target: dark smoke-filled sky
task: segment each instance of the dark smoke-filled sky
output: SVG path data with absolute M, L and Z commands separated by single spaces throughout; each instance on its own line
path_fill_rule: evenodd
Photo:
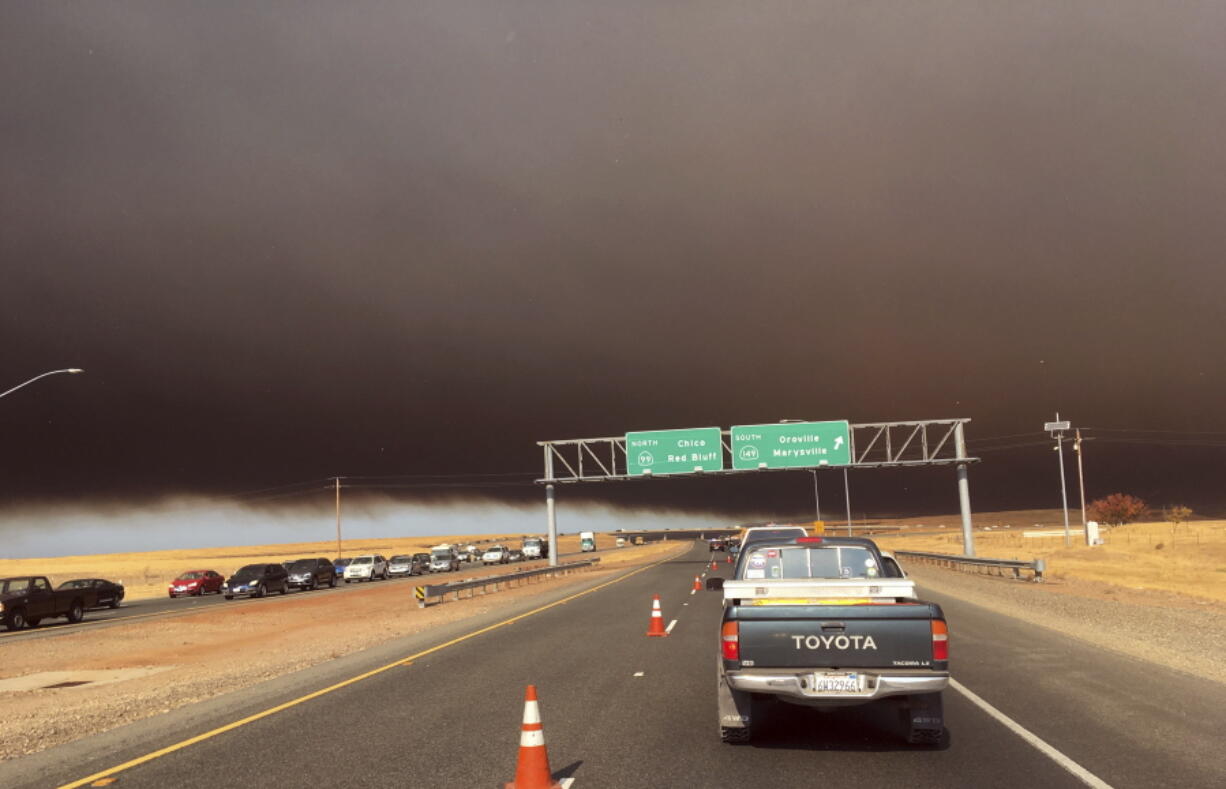
M 1087 429 L 1087 493 L 1135 492 L 1158 504 L 1224 505 L 1226 222 L 1226 5 L 1217 0 L 981 2 L 606 2 L 595 0 L 264 2 L 4 2 L 0 17 L 0 391 L 45 370 L 79 365 L 86 375 L 50 377 L 0 400 L 0 497 L 6 504 L 140 500 L 181 493 L 219 495 L 352 474 L 414 485 L 529 481 L 542 462 L 535 440 L 623 434 L 626 430 L 755 423 L 791 418 L 867 421 L 970 417 L 972 499 L 977 509 L 1059 506 L 1057 464 L 1040 428 L 1056 411 Z M 810 505 L 810 477 L 791 474 L 564 490 L 626 502 L 798 510 Z M 952 471 L 853 473 L 857 512 L 956 509 Z M 526 485 L 489 488 L 388 487 L 395 495 L 486 494 L 535 499 L 541 491 Z M 827 474 L 833 503 L 843 482 Z

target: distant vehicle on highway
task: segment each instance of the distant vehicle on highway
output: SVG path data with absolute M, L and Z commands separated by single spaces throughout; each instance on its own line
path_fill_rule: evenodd
M 435 572 L 443 572 L 458 571 L 460 567 L 460 559 L 455 547 L 449 544 L 440 544 L 431 549 L 430 571 Z
M 63 583 L 57 588 L 61 590 L 70 589 L 91 589 L 97 594 L 93 607 L 103 607 L 118 608 L 125 595 L 125 589 L 122 584 L 102 579 L 75 579 Z
M 497 564 L 504 564 L 508 562 L 507 550 L 502 545 L 492 545 L 482 555 L 482 562 L 484 565 Z
M 726 551 L 726 543 L 724 538 L 720 537 L 714 537 L 708 539 L 709 549 L 711 551 Z
M 288 583 L 290 587 L 308 590 L 313 590 L 325 585 L 334 588 L 337 584 L 335 570 L 333 562 L 325 558 L 304 558 L 293 561 L 288 569 Z
M 192 570 L 179 574 L 168 586 L 168 595 L 172 598 L 191 595 L 202 595 L 221 592 L 225 579 L 221 574 L 210 569 L 208 570 Z
M 886 577 L 903 578 L 908 578 L 906 573 L 893 555 L 889 552 L 881 551 L 881 555 L 883 563 L 883 573 Z
M 53 590 L 46 576 L 25 576 L 0 579 L 0 619 L 8 630 L 19 630 L 25 627 L 35 627 L 45 618 L 66 617 L 69 623 L 76 623 L 82 620 L 86 608 L 93 607 L 96 602 L 92 589 Z
M 580 532 L 580 547 L 582 552 L 596 551 L 597 550 L 594 533 L 590 531 Z
M 430 563 L 431 557 L 430 553 L 420 552 L 412 555 L 414 560 L 420 564 L 422 568 L 422 572 L 425 573 L 430 572 Z
M 771 525 L 759 527 L 749 527 L 742 532 L 738 547 L 743 551 L 752 544 L 756 542 L 779 539 L 789 539 L 809 535 L 803 527 L 782 525 L 784 526 Z
M 397 555 L 390 558 L 388 572 L 390 576 L 401 577 L 421 574 L 428 571 L 428 565 L 420 557 L 426 556 L 424 553 L 414 555 Z
M 335 571 L 335 575 L 338 577 L 343 577 L 345 567 L 346 567 L 352 562 L 352 558 L 336 558 L 333 563 Z
M 526 558 L 521 549 L 509 549 L 507 552 L 507 556 L 508 562 L 523 562 Z
M 228 578 L 222 588 L 224 598 L 230 600 L 237 596 L 262 597 L 277 591 L 283 595 L 289 591 L 288 573 L 282 564 L 251 564 L 241 568 Z
M 349 565 L 345 568 L 344 577 L 346 583 L 351 583 L 352 581 L 373 580 L 377 578 L 385 580 L 388 578 L 388 564 L 385 557 L 377 555 L 366 555 L 355 557 Z
M 549 544 L 547 539 L 535 536 L 531 536 L 523 538 L 521 549 L 526 559 L 533 559 L 548 558 L 549 554 Z

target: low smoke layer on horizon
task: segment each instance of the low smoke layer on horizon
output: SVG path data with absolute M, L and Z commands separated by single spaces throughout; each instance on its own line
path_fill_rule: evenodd
M 336 516 L 325 509 L 285 505 L 255 509 L 239 505 L 187 499 L 179 499 L 145 507 L 118 507 L 105 511 L 65 507 L 0 515 L 0 533 L 5 534 L 0 558 L 10 559 L 310 542 L 333 542 L 336 538 Z M 342 540 L 359 540 L 487 534 L 546 534 L 543 509 L 496 504 L 407 504 L 386 500 L 361 504 L 342 514 Z M 708 515 L 617 508 L 577 503 L 558 512 L 559 533 L 653 529 L 725 528 L 733 523 Z
M 218 495 L 350 474 L 417 479 L 388 494 L 539 502 L 540 440 L 616 435 L 633 430 L 810 419 L 861 422 L 970 417 L 972 505 L 978 510 L 1059 506 L 1056 460 L 1041 426 L 1057 413 L 1087 430 L 1086 495 L 1128 491 L 1160 505 L 1226 508 L 1217 473 L 1226 452 L 1226 368 L 1217 362 L 1225 330 L 1226 82 L 1226 5 L 1216 0 L 909 4 L 871 0 L 849 4 L 596 2 L 249 2 L 112 0 L 104 3 L 7 3 L 0 6 L 0 266 L 0 392 L 48 369 L 81 366 L 86 374 L 54 376 L 0 399 L 0 522 L 5 537 L 24 533 L 23 506 L 129 507 L 176 495 Z M 660 484 L 565 494 L 617 506 L 799 513 L 812 502 L 802 474 L 751 482 Z M 856 512 L 951 511 L 951 474 L 852 473 Z M 842 479 L 822 472 L 822 497 L 841 507 Z M 494 486 L 485 475 L 518 475 L 518 485 Z

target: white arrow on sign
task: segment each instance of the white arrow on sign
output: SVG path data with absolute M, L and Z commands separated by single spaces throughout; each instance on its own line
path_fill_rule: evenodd
M 844 442 L 844 438 L 841 436 L 836 436 L 834 440 L 834 447 L 836 450 L 840 448 Z

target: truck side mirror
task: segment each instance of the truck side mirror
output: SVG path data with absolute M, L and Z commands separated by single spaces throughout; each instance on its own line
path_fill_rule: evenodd
M 723 589 L 724 583 L 724 578 L 720 577 L 709 577 L 706 581 L 706 589 L 709 591 L 719 591 Z

